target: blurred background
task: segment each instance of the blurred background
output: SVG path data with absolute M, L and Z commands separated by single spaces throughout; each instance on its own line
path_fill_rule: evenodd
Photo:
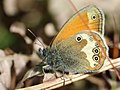
M 38 37 L 47 45 L 49 45 L 51 41 L 57 34 L 66 21 L 76 12 L 73 8 L 69 2 L 69 0 L 0 0 L 0 54 L 1 72 L 3 71 L 7 72 L 4 74 L 0 73 L 1 74 L 0 79 L 0 85 L 2 89 L 1 90 L 11 89 L 11 90 L 15 88 L 16 85 L 23 76 L 26 71 L 33 66 L 35 60 L 31 60 L 25 61 L 24 60 L 20 61 L 21 59 L 20 57 L 16 57 L 16 59 L 12 60 L 15 62 L 9 61 L 4 61 L 6 60 L 2 57 L 8 57 L 6 56 L 17 54 L 21 54 L 29 56 L 33 54 L 33 52 L 38 50 L 39 44 L 38 47 L 34 45 L 37 36 Z M 120 4 L 120 0 L 71 0 L 75 6 L 78 10 L 85 6 L 93 4 L 101 8 L 105 14 L 105 36 L 107 43 L 109 47 L 109 56 L 112 58 L 116 58 L 120 56 L 119 51 L 120 46 L 119 42 L 120 36 L 120 10 L 119 6 Z M 115 72 L 111 70 L 111 72 L 105 72 L 95 76 L 73 83 L 70 85 L 63 87 L 59 88 L 59 90 L 68 90 L 66 89 L 73 90 L 108 90 L 113 87 L 113 90 L 119 89 L 120 87 L 117 86 L 118 81 L 113 79 L 111 75 Z M 35 38 L 27 29 L 30 29 L 36 36 Z M 5 80 L 3 77 L 9 75 L 8 79 Z M 9 83 L 13 80 L 14 82 L 11 86 L 11 83 Z M 24 68 L 25 72 L 21 72 Z M 18 65 L 19 63 L 19 67 L 17 67 Z M 5 70 L 10 69 L 7 71 Z

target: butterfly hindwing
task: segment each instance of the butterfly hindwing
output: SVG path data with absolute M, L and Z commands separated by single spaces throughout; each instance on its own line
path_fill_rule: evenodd
M 107 52 L 107 51 L 106 47 L 107 48 L 106 44 L 104 40 L 101 36 L 101 35 L 93 31 L 92 32 L 88 31 L 81 31 L 83 32 L 78 32 L 78 33 L 73 35 L 66 39 L 62 41 L 54 47 L 54 46 L 51 48 L 56 48 L 56 49 L 59 53 L 60 57 L 61 55 L 63 59 L 61 59 L 63 63 L 64 64 L 60 64 L 63 66 L 61 66 L 64 71 L 69 72 L 77 73 L 84 72 L 92 72 L 100 69 L 102 66 L 106 58 L 101 49 L 98 45 L 98 43 L 94 38 L 92 35 L 92 34 L 101 42 L 99 42 L 103 47 L 106 52 Z M 79 40 L 81 41 L 76 41 Z

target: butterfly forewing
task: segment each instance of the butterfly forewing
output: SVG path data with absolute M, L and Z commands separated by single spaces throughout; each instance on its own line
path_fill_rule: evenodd
M 88 6 L 84 8 L 79 11 L 69 19 L 66 23 L 62 28 L 61 30 L 56 37 L 52 44 L 53 45 L 58 43 L 62 41 L 63 40 L 64 40 L 72 35 L 77 33 L 78 32 L 85 30 L 93 30 L 101 34 L 102 36 L 104 33 L 104 15 L 102 11 L 95 6 Z

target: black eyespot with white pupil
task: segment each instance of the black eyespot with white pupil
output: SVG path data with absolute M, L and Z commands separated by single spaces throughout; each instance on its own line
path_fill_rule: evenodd
M 95 54 L 99 54 L 100 53 L 100 49 L 98 47 L 94 47 L 96 48 L 93 48 L 92 52 Z
M 99 57 L 98 55 L 93 55 L 93 57 L 92 57 L 94 61 L 98 62 L 100 58 Z
M 92 17 L 92 20 L 96 20 L 96 15 L 92 15 L 91 19 Z
M 77 35 L 76 37 L 76 41 L 79 42 L 82 40 L 82 36 L 81 35 Z

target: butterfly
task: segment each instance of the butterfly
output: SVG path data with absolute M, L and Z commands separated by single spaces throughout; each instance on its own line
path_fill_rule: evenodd
M 94 6 L 88 6 L 80 10 L 69 19 L 62 28 L 61 30 L 51 44 L 47 48 L 41 49 L 40 47 L 39 54 L 42 59 L 43 59 L 43 63 L 44 63 L 48 66 L 43 69 L 49 70 L 58 71 L 66 73 L 85 73 L 98 72 L 98 71 L 103 65 L 106 58 L 106 57 L 101 48 L 98 44 L 102 45 L 103 48 L 106 53 L 108 53 L 108 48 L 105 41 L 103 37 L 104 35 L 104 15 L 102 11 L 100 9 L 93 5 Z M 96 40 L 97 38 L 97 42 Z
M 106 59 L 106 57 L 105 52 L 108 56 L 108 48 L 104 38 L 103 39 L 104 33 L 104 15 L 102 11 L 94 5 L 90 6 L 87 6 L 80 10 L 69 19 L 62 28 L 56 37 L 53 41 L 48 47 L 44 48 L 40 48 L 38 53 L 40 57 L 43 61 L 30 70 L 24 77 L 22 81 L 22 82 L 29 78 L 30 78 L 36 75 L 43 76 L 44 74 L 43 70 L 44 71 L 56 72 L 56 71 L 64 73 L 74 73 L 72 74 L 81 73 L 94 73 L 99 71 L 103 65 Z M 103 51 L 104 49 L 105 53 Z M 101 44 L 101 48 L 100 46 Z

